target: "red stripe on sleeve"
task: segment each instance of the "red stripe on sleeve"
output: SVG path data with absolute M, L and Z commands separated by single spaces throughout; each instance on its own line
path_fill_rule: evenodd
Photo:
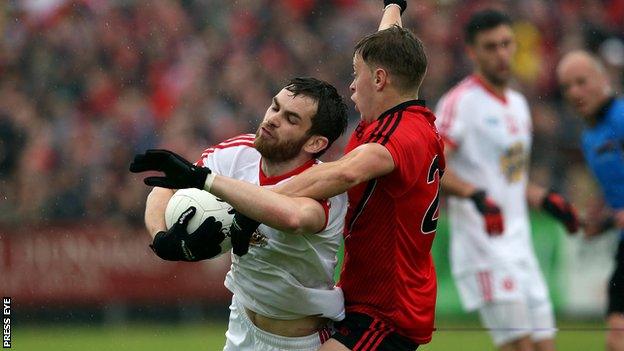
M 446 98 L 439 115 L 441 122 L 439 130 L 440 134 L 446 135 L 448 131 L 451 127 L 455 119 L 456 115 L 456 106 L 459 99 L 462 95 L 468 88 L 474 84 L 473 80 L 469 77 L 457 85 L 449 94 Z

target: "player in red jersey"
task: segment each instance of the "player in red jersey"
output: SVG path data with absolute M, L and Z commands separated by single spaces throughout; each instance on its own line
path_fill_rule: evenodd
M 418 91 L 426 70 L 427 61 L 421 42 L 409 31 L 400 27 L 400 11 L 405 9 L 405 1 L 385 1 L 387 5 L 379 32 L 366 36 L 356 45 L 353 61 L 354 79 L 350 87 L 356 108 L 361 114 L 361 121 L 351 137 L 344 156 L 337 161 L 324 163 L 295 177 L 277 191 L 293 196 L 304 196 L 320 199 L 348 191 L 349 203 L 345 229 L 345 258 L 339 285 L 344 291 L 347 315 L 344 321 L 337 323 L 335 335 L 322 346 L 321 350 L 415 350 L 418 345 L 430 342 L 433 329 L 436 294 L 436 275 L 430 251 L 435 234 L 438 215 L 438 195 L 440 178 L 444 169 L 443 144 L 434 125 L 435 116 L 418 97 Z
M 400 14 L 406 7 L 406 0 L 384 0 L 386 5 L 379 32 L 366 36 L 356 45 L 353 61 L 355 77 L 350 87 L 353 100 L 362 120 L 352 136 L 344 156 L 337 161 L 320 164 L 294 177 L 286 184 L 273 190 L 292 196 L 325 199 L 347 191 L 350 203 L 345 226 L 345 259 L 340 284 L 345 296 L 346 318 L 335 325 L 337 333 L 319 349 L 324 351 L 357 350 L 413 350 L 430 340 L 433 329 L 436 294 L 436 277 L 430 250 L 437 226 L 439 185 L 444 166 L 443 144 L 434 124 L 435 116 L 418 97 L 419 88 L 426 71 L 427 61 L 421 42 L 409 31 L 401 28 Z M 243 239 L 248 238 L 257 225 L 237 214 L 231 228 L 233 252 L 240 257 L 247 252 Z M 203 186 L 207 178 L 205 174 L 199 178 L 192 174 L 177 174 L 175 179 L 190 178 L 200 180 L 191 184 Z

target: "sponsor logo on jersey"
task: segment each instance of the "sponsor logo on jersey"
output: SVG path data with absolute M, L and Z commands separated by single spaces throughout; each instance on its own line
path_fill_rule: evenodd
M 528 160 L 528 156 L 523 143 L 521 142 L 516 142 L 504 151 L 500 158 L 500 168 L 509 183 L 514 183 L 520 181 L 523 177 L 526 171 Z
M 497 126 L 499 123 L 499 119 L 495 116 L 489 116 L 485 118 L 485 123 L 490 126 Z

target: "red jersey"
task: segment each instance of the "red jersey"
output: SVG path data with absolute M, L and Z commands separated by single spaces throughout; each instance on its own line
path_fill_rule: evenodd
M 436 295 L 436 273 L 430 252 L 437 225 L 440 176 L 444 169 L 443 144 L 434 124 L 435 117 L 420 99 L 403 103 L 385 112 L 375 122 L 368 124 L 361 122 L 352 135 L 346 148 L 345 154 L 364 143 L 378 143 L 386 147 L 393 157 L 395 168 L 391 173 L 358 185 L 348 191 L 349 205 L 345 223 L 345 257 L 339 284 L 344 292 L 347 312 L 360 312 L 379 319 L 394 327 L 396 332 L 419 344 L 430 342 L 433 329 Z

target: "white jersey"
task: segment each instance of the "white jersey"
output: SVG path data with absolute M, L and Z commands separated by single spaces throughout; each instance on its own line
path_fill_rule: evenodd
M 478 271 L 507 262 L 520 262 L 535 263 L 527 208 L 526 191 L 532 127 L 529 107 L 523 95 L 511 89 L 506 90 L 504 98 L 496 95 L 484 85 L 477 76 L 469 76 L 441 98 L 436 109 L 438 130 L 447 143 L 456 149 L 454 155 L 446 162 L 461 179 L 485 191 L 501 208 L 504 220 L 504 233 L 497 237 L 490 237 L 486 232 L 483 218 L 471 200 L 454 197 L 449 197 L 448 206 L 451 234 L 451 261 L 452 271 L 455 277 L 464 273 Z
M 261 237 L 253 240 L 247 254 L 241 257 L 232 254 L 232 266 L 226 276 L 225 285 L 245 307 L 264 316 L 277 319 L 289 320 L 314 315 L 340 320 L 344 318 L 344 298 L 341 288 L 335 287 L 333 276 L 337 261 L 337 253 L 341 240 L 347 206 L 347 194 L 341 194 L 321 203 L 326 211 L 326 225 L 322 232 L 299 235 L 290 234 L 262 225 L 257 229 Z M 215 173 L 262 186 L 273 186 L 289 179 L 320 161 L 312 160 L 289 173 L 278 177 L 266 177 L 260 167 L 261 155 L 253 146 L 254 135 L 249 134 L 233 138 L 204 151 L 198 163 L 208 167 Z

